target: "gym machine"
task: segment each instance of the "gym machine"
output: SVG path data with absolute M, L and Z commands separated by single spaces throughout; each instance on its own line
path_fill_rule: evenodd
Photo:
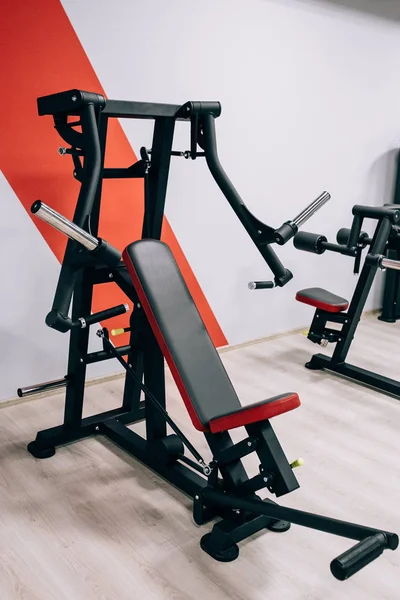
M 296 300 L 316 308 L 307 338 L 323 347 L 330 343 L 337 343 L 332 357 L 322 354 L 315 354 L 305 366 L 311 370 L 326 369 L 400 399 L 400 382 L 351 364 L 346 362 L 347 356 L 375 277 L 379 269 L 400 270 L 400 261 L 391 259 L 386 256 L 393 249 L 398 249 L 400 242 L 400 206 L 392 204 L 379 207 L 357 205 L 352 208 L 353 220 L 351 229 L 340 229 L 337 235 L 336 244 L 328 242 L 325 236 L 308 232 L 299 232 L 294 238 L 293 244 L 297 249 L 317 254 L 323 254 L 326 250 L 355 258 L 354 273 L 359 273 L 363 249 L 369 247 L 350 303 L 345 299 L 321 288 L 307 288 L 296 293 Z M 375 231 L 372 237 L 361 230 L 364 219 L 371 219 L 376 221 Z M 329 323 L 337 324 L 338 328 L 329 327 Z
M 292 277 L 291 272 L 284 267 L 271 247 L 272 243 L 284 244 L 296 234 L 299 227 L 330 198 L 325 192 L 295 218 L 274 229 L 262 223 L 250 213 L 220 165 L 216 147 L 215 120 L 222 111 L 218 102 L 189 102 L 182 106 L 106 100 L 98 94 L 73 90 L 38 99 L 39 114 L 52 115 L 58 131 L 71 147 L 62 152 L 72 155 L 81 187 L 72 222 L 38 200 L 30 209 L 37 216 L 69 237 L 52 309 L 46 319 L 47 325 L 61 332 L 70 331 L 70 347 L 67 376 L 57 384 L 66 386 L 65 415 L 63 424 L 38 433 L 27 449 L 36 459 L 54 456 L 56 447 L 98 434 L 105 436 L 192 498 L 194 521 L 198 526 L 218 518 L 211 531 L 201 538 L 201 548 L 217 561 L 232 561 L 239 555 L 238 542 L 265 528 L 278 532 L 287 531 L 293 523 L 360 542 L 331 562 L 331 572 L 339 580 L 347 579 L 382 554 L 384 549 L 395 550 L 399 544 L 396 534 L 281 506 L 269 499 L 261 499 L 256 492 L 266 490 L 280 497 L 300 487 L 292 469 L 302 463 L 300 459 L 289 464 L 270 423 L 270 419 L 298 407 L 301 401 L 295 392 L 287 392 L 247 406 L 242 406 L 202 320 L 170 249 L 160 240 L 169 167 L 171 156 L 204 157 L 214 178 L 273 273 L 274 281 L 254 282 L 254 289 L 285 285 Z M 100 208 L 102 180 L 107 177 L 134 177 L 143 176 L 145 212 L 141 239 L 129 245 L 122 254 L 97 236 Z M 128 168 L 104 169 L 104 153 L 108 119 L 113 117 L 149 118 L 155 121 L 152 149 L 141 148 L 141 159 Z M 86 364 L 116 358 L 127 373 L 122 407 L 82 419 Z M 115 347 L 105 326 L 97 331 L 104 349 L 88 353 L 88 327 L 127 310 L 124 304 L 91 315 L 92 286 L 112 281 L 120 287 L 133 307 L 129 323 L 130 341 L 127 346 Z M 213 457 L 208 464 L 166 411 L 164 359 L 169 366 L 195 429 L 203 432 Z M 177 119 L 191 122 L 190 150 L 179 152 L 172 149 L 174 124 Z M 259 473 L 253 476 L 247 474 L 241 459 L 254 452 L 260 462 Z M 244 426 L 247 435 L 234 445 L 229 431 Z M 126 426 L 144 420 L 146 427 L 145 438 Z M 57 382 L 50 382 L 47 389 L 53 389 Z M 71 116 L 78 117 L 78 121 L 68 121 Z M 174 433 L 167 434 L 167 424 Z

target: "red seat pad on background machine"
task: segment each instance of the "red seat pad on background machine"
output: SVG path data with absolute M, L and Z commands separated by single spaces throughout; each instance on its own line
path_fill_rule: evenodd
M 347 310 L 349 304 L 347 300 L 324 289 L 316 287 L 314 288 L 309 288 L 298 291 L 295 297 L 297 301 L 310 305 L 318 309 L 324 310 L 328 312 L 337 313 Z

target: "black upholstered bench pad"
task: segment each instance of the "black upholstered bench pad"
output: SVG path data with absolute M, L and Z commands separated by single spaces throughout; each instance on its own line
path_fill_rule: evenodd
M 176 382 L 185 402 L 194 425 L 198 429 L 208 429 L 209 421 L 222 414 L 233 412 L 240 408 L 240 402 L 191 296 L 182 275 L 168 246 L 156 240 L 143 240 L 130 244 L 124 252 L 123 257 L 141 302 Z M 196 415 L 187 404 L 189 398 Z
M 296 293 L 296 300 L 302 302 L 329 312 L 340 312 L 348 308 L 348 302 L 347 300 L 324 289 L 320 288 L 307 288 Z

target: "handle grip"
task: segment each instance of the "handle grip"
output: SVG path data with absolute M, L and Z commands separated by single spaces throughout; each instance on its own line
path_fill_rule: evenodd
M 376 254 L 368 254 L 366 257 L 366 264 L 382 269 L 400 270 L 400 261 L 388 258 L 382 255 Z
M 275 283 L 272 281 L 253 281 L 248 283 L 248 287 L 250 290 L 263 289 L 271 289 L 275 287 Z
M 377 533 L 374 535 L 367 537 L 332 561 L 330 567 L 332 575 L 338 580 L 343 581 L 347 579 L 356 573 L 381 555 L 388 546 L 388 539 L 384 533 Z
M 81 317 L 77 322 L 73 322 L 72 326 L 76 326 L 81 328 L 85 328 L 86 326 L 90 325 L 124 314 L 129 311 L 129 304 L 120 304 L 120 305 L 94 313 L 86 317 Z
M 311 203 L 293 219 L 293 223 L 299 228 L 301 226 L 313 216 L 326 202 L 330 200 L 331 196 L 328 192 L 324 191 Z
M 385 269 L 400 270 L 400 261 L 383 257 L 380 261 L 380 267 L 381 269 Z
M 100 241 L 56 211 L 39 200 L 37 200 L 31 207 L 31 212 L 54 228 L 85 247 L 89 251 L 93 251 L 97 249 L 100 243 Z
M 274 241 L 279 245 L 283 245 L 286 243 L 297 234 L 299 228 L 315 214 L 331 197 L 328 192 L 325 191 L 320 195 L 304 209 L 292 220 L 285 223 L 274 232 Z
M 29 395 L 38 394 L 46 391 L 53 390 L 63 387 L 66 387 L 68 381 L 66 377 L 58 380 L 54 380 L 37 384 L 31 386 L 23 387 L 17 389 L 17 395 L 21 398 L 25 397 Z
M 46 317 L 45 322 L 49 327 L 62 333 L 66 333 L 72 329 L 83 329 L 91 325 L 123 314 L 129 311 L 129 304 L 121 304 L 114 307 L 83 317 L 79 317 L 77 320 L 73 321 L 69 317 L 64 315 L 55 309 L 51 310 Z
M 114 267 L 118 265 L 121 259 L 121 253 L 115 248 L 102 239 L 98 239 L 38 199 L 31 207 L 31 212 L 45 222 L 71 239 L 82 245 L 87 251 L 96 255 L 96 259 L 100 262 L 104 262 L 108 267 Z

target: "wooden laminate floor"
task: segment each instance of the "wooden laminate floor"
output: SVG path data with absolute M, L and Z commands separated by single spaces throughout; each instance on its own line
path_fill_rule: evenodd
M 61 423 L 64 395 L 58 395 L 0 409 L 0 600 L 347 600 L 398 600 L 400 596 L 400 551 L 387 553 L 344 584 L 330 576 L 329 561 L 351 545 L 350 541 L 295 526 L 285 534 L 266 532 L 240 544 L 239 560 L 226 564 L 215 562 L 199 549 L 199 539 L 211 526 L 197 527 L 192 522 L 190 500 L 102 438 L 88 439 L 58 450 L 54 458 L 38 462 L 26 452 L 26 444 L 34 438 L 37 430 Z M 302 488 L 282 499 L 282 504 L 400 532 L 400 402 L 335 376 L 306 370 L 302 365 L 317 349 L 301 333 L 223 353 L 222 357 L 244 404 L 284 391 L 298 391 L 302 400 L 301 408 L 273 420 L 273 424 L 290 461 L 302 455 L 306 465 L 296 472 Z M 354 362 L 399 378 L 399 325 L 380 323 L 372 315 L 362 322 L 351 357 Z M 122 392 L 122 379 L 87 388 L 86 414 L 117 406 Z M 169 408 L 196 445 L 207 455 L 202 435 L 193 430 L 175 386 L 168 375 Z M 250 469 L 258 465 L 250 459 Z

